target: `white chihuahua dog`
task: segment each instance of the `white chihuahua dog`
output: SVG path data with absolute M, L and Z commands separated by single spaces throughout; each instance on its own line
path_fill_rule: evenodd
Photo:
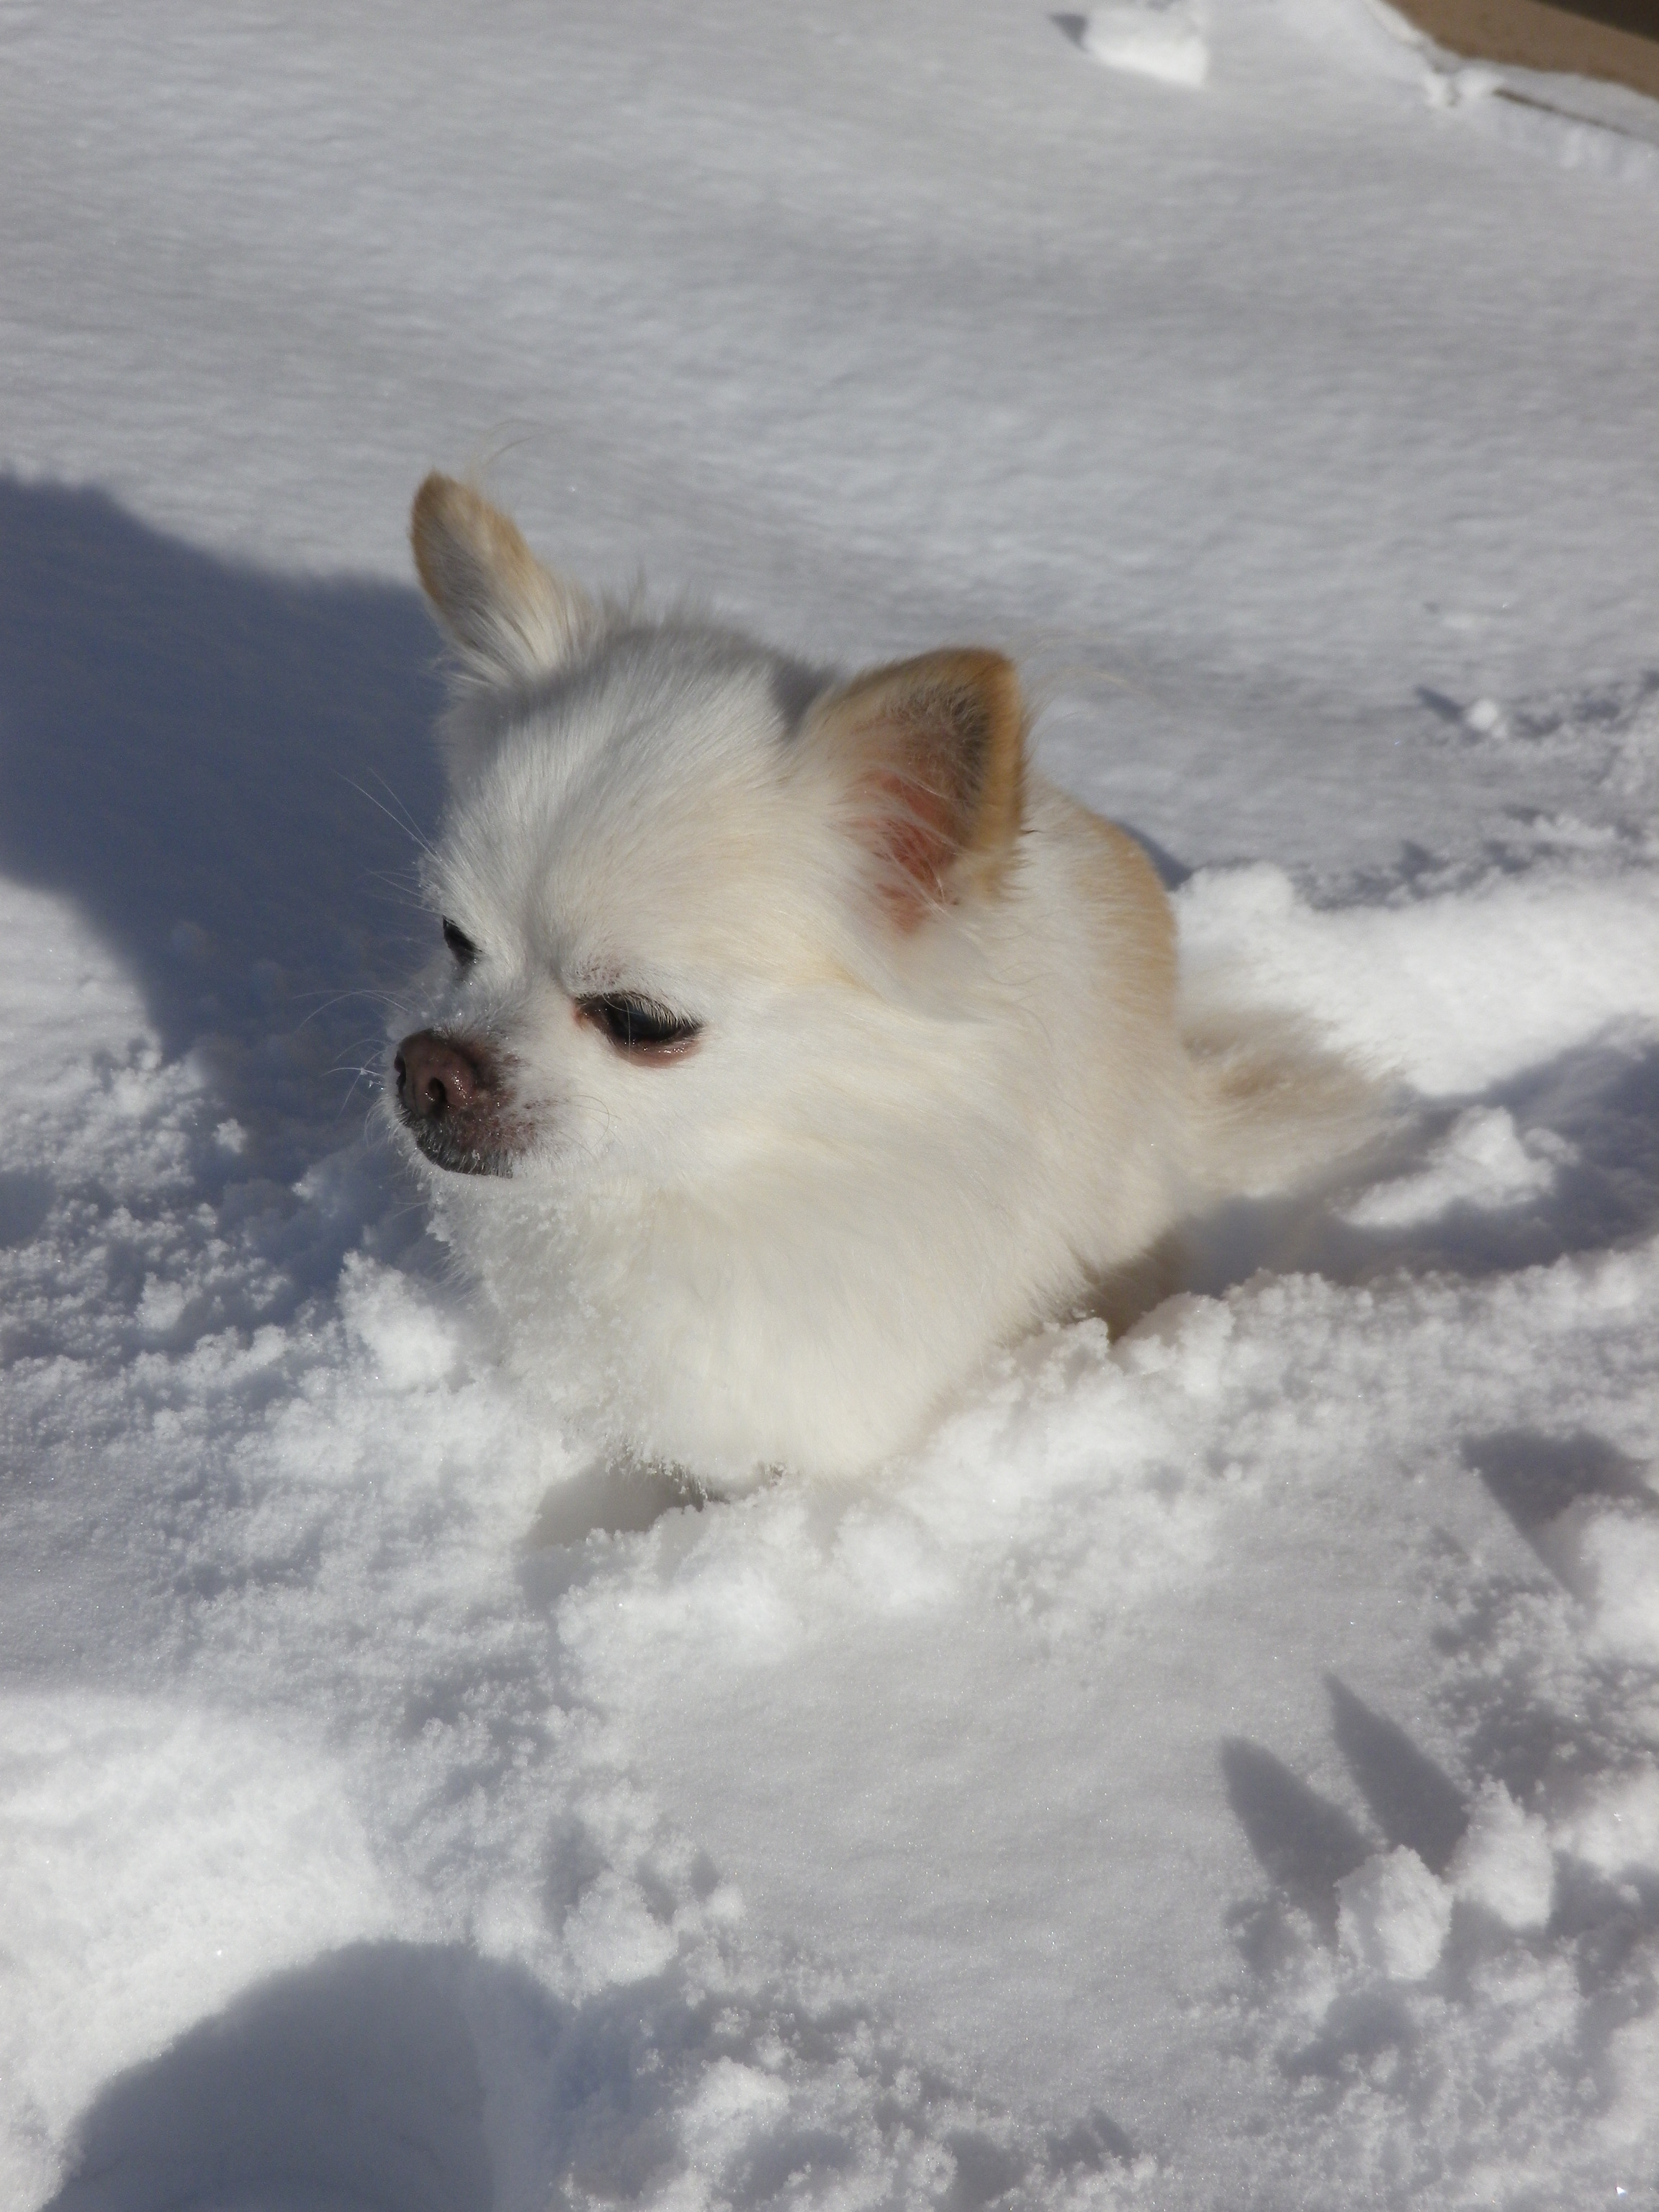
M 443 736 L 453 796 L 428 884 L 447 948 L 446 970 L 392 1061 L 397 1121 L 428 1177 L 445 1234 L 499 1307 L 518 1355 L 577 1378 L 595 1440 L 732 1492 L 779 1468 L 856 1474 L 910 1443 L 998 1345 L 1109 1297 L 1184 1219 L 1223 1198 L 1279 1188 L 1353 1140 L 1364 1120 L 1364 1087 L 1279 1024 L 1198 1023 L 1182 1006 L 1170 905 L 1142 848 L 1032 771 L 1016 672 L 994 651 L 951 648 L 837 681 L 705 622 L 607 609 L 538 564 L 514 524 L 464 483 L 434 474 L 416 497 L 411 529 L 419 576 L 456 657 Z

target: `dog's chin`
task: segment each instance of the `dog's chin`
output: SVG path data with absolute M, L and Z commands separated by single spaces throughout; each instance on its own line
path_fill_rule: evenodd
M 514 1154 L 498 1142 L 491 1143 L 485 1132 L 456 1128 L 448 1124 L 411 1123 L 406 1118 L 402 1126 L 427 1163 L 452 1174 L 509 1178 L 514 1172 Z

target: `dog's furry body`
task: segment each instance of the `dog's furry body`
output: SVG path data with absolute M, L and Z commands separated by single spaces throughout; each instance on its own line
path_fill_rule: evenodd
M 1014 672 L 994 653 L 947 652 L 839 684 L 713 626 L 603 611 L 537 566 L 513 526 L 465 487 L 434 477 L 417 498 L 413 531 L 420 573 L 461 663 L 446 734 L 453 795 L 431 884 L 457 957 L 396 1062 L 401 1123 L 424 1161 L 486 1172 L 434 1175 L 447 1233 L 504 1312 L 520 1353 L 584 1376 L 589 1418 L 605 1439 L 729 1489 L 774 1467 L 854 1474 L 905 1446 L 996 1345 L 1085 1303 L 1217 1198 L 1273 1187 L 1352 1134 L 1356 1088 L 1283 1033 L 1198 1036 L 1182 1011 L 1170 905 L 1141 848 L 1030 771 Z

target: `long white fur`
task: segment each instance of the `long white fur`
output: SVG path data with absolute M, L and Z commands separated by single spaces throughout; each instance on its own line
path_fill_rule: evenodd
M 684 1468 L 720 1490 L 744 1487 L 774 1468 L 855 1474 L 912 1443 L 998 1344 L 1073 1308 L 1216 1196 L 1285 1180 L 1353 1133 L 1357 1091 L 1290 1036 L 1211 1023 L 1189 1041 L 1167 980 L 1168 907 L 1138 848 L 1028 769 L 1018 833 L 994 884 L 968 883 L 902 927 L 880 895 L 845 755 L 827 737 L 827 681 L 712 626 L 603 615 L 550 577 L 541 605 L 577 614 L 526 620 L 521 546 L 430 495 L 415 525 L 421 568 L 441 620 L 464 623 L 465 684 L 449 744 L 452 803 L 432 870 L 432 902 L 482 949 L 474 968 L 434 975 L 425 1018 L 441 1033 L 485 1041 L 507 1067 L 520 1151 L 505 1178 L 426 1172 L 447 1234 L 500 1313 L 516 1358 L 578 1377 L 595 1439 Z M 628 987 L 704 1023 L 696 1049 L 667 1065 L 630 1061 L 575 1012 L 580 996 Z M 508 545 L 496 608 L 484 545 Z M 465 579 L 459 612 L 441 596 L 446 572 Z

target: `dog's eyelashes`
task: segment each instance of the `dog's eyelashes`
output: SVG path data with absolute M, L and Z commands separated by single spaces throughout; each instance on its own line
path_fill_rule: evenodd
M 580 1016 L 599 1029 L 616 1048 L 631 1058 L 663 1060 L 683 1054 L 694 1044 L 701 1032 L 702 1023 L 638 994 L 617 993 L 591 995 L 577 1002 Z M 480 948 L 451 918 L 444 916 L 441 924 L 444 941 L 461 969 L 470 969 L 480 957 Z
M 663 1060 L 678 1056 L 690 1049 L 700 1034 L 702 1024 L 653 1001 L 630 994 L 611 994 L 586 997 L 578 1003 L 581 1016 L 601 1031 L 618 1050 L 635 1058 Z
M 452 921 L 446 916 L 442 921 L 442 934 L 447 945 L 462 968 L 470 968 L 479 957 L 479 947 Z

